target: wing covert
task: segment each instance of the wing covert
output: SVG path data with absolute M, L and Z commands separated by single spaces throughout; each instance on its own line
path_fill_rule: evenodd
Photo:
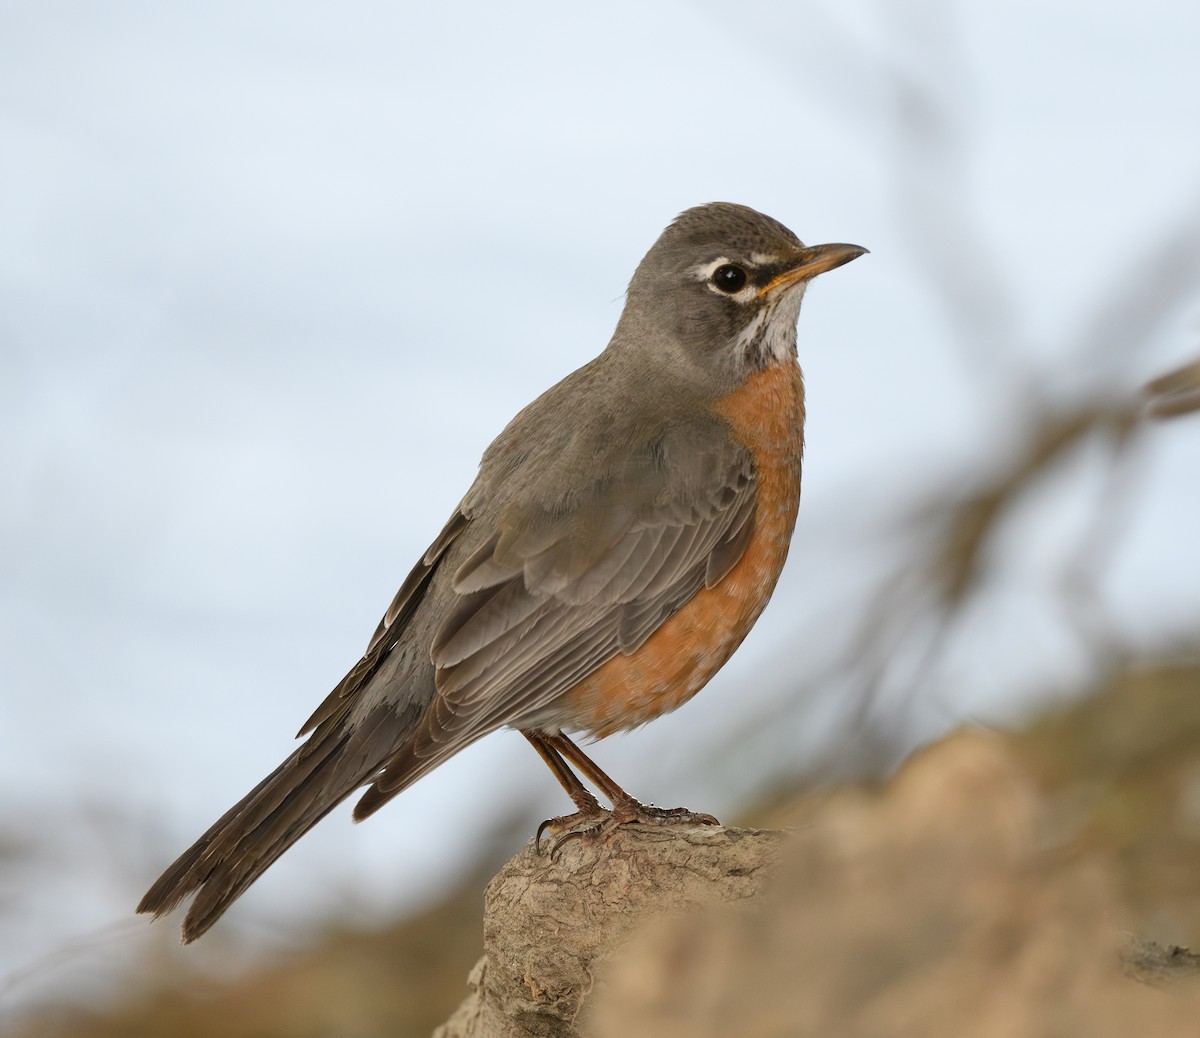
M 626 469 L 576 495 L 567 508 L 556 502 L 512 500 L 496 515 L 494 533 L 453 572 L 454 587 L 460 596 L 431 645 L 439 692 L 422 725 L 423 753 L 436 753 L 438 746 L 476 737 L 503 725 L 517 726 L 618 653 L 630 654 L 700 589 L 723 580 L 744 552 L 754 528 L 756 476 L 749 453 L 723 435 L 698 444 L 677 436 L 635 455 Z

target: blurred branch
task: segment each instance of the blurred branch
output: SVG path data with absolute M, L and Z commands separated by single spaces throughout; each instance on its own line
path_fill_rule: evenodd
M 1132 389 L 1140 380 L 1131 369 L 1175 313 L 1196 303 L 1200 281 L 1200 209 L 1181 212 L 1168 230 L 1142 250 L 1114 248 L 1112 283 L 1096 294 L 1096 306 L 1083 313 L 1072 340 L 1049 350 L 1024 327 L 1016 268 L 990 238 L 969 188 L 977 123 L 967 102 L 972 84 L 950 5 L 934 2 L 902 12 L 881 8 L 893 47 L 878 66 L 891 114 L 893 210 L 902 223 L 922 286 L 931 293 L 962 356 L 969 358 L 980 411 L 1005 413 L 1001 434 L 1020 433 L 1003 457 L 978 457 L 945 477 L 883 535 L 901 534 L 902 547 L 842 641 L 842 651 L 804 684 L 824 688 L 836 681 L 851 689 L 845 726 L 863 751 L 880 754 L 868 731 L 884 689 L 898 690 L 908 706 L 948 651 L 957 622 L 996 586 L 1003 569 L 1002 537 L 1017 506 L 1048 481 L 1077 478 L 1062 462 L 1099 447 L 1105 469 L 1087 527 L 1058 565 L 1055 597 L 1066 631 L 1085 646 L 1095 675 L 1110 667 L 1120 642 L 1099 588 L 1138 498 L 1131 490 L 1141 470 L 1137 448 L 1147 415 L 1160 418 L 1200 410 L 1200 361 L 1150 383 L 1147 403 Z M 1072 387 L 1077 399 L 1067 404 L 1056 399 L 1055 382 Z M 884 739 L 903 740 L 893 724 L 884 725 Z M 1039 363 L 1047 355 L 1066 359 L 1051 369 Z M 994 453 L 997 436 L 985 448 Z
M 1147 412 L 1152 417 L 1160 419 L 1174 417 L 1200 410 L 1200 360 L 1169 372 L 1151 381 L 1144 389 Z

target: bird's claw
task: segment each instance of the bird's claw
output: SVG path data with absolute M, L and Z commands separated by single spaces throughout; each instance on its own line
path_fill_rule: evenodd
M 642 804 L 631 798 L 628 802 L 619 802 L 610 810 L 599 808 L 578 811 L 573 814 L 546 819 L 538 828 L 534 838 L 535 853 L 541 854 L 542 837 L 548 830 L 554 837 L 549 848 L 550 861 L 555 861 L 563 845 L 573 839 L 591 839 L 608 838 L 621 827 L 633 824 L 661 826 L 674 826 L 719 825 L 719 820 L 710 814 L 697 812 L 681 807 L 667 809 Z

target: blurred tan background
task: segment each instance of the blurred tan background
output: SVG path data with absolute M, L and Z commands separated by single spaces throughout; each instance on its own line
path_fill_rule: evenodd
M 361 650 L 396 585 L 463 491 L 485 444 L 526 400 L 603 348 L 635 261 L 677 210 L 714 198 L 744 202 L 777 216 L 807 240 L 860 241 L 873 254 L 810 292 L 799 334 L 811 401 L 804 497 L 792 558 L 771 608 L 735 660 L 685 711 L 596 748 L 597 759 L 642 798 L 763 822 L 794 818 L 794 798 L 889 774 L 914 749 L 961 725 L 1009 732 L 1039 803 L 1065 817 L 1064 846 L 1102 862 L 1113 913 L 1153 939 L 1186 943 L 1195 937 L 1196 746 L 1192 721 L 1200 608 L 1200 418 L 1145 421 L 1141 386 L 1200 355 L 1199 14 L 1169 3 L 1070 10 L 874 3 L 619 5 L 587 13 L 538 4 L 518 16 L 471 3 L 431 11 L 385 4 L 95 8 L 67 2 L 0 14 L 0 427 L 3 437 L 0 675 L 0 1028 L 18 1034 L 425 1034 L 454 1007 L 479 948 L 481 882 L 563 803 L 522 739 L 499 735 L 452 762 L 363 828 L 338 811 L 278 864 L 204 942 L 181 951 L 170 919 L 151 928 L 128 913 L 160 868 L 289 751 L 290 735 Z

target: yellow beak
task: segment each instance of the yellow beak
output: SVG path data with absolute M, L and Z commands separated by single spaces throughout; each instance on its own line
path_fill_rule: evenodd
M 868 252 L 865 248 L 856 245 L 836 243 L 812 246 L 804 248 L 799 255 L 797 263 L 789 269 L 776 277 L 763 288 L 759 294 L 761 296 L 803 281 L 810 280 L 818 275 L 841 266 Z

